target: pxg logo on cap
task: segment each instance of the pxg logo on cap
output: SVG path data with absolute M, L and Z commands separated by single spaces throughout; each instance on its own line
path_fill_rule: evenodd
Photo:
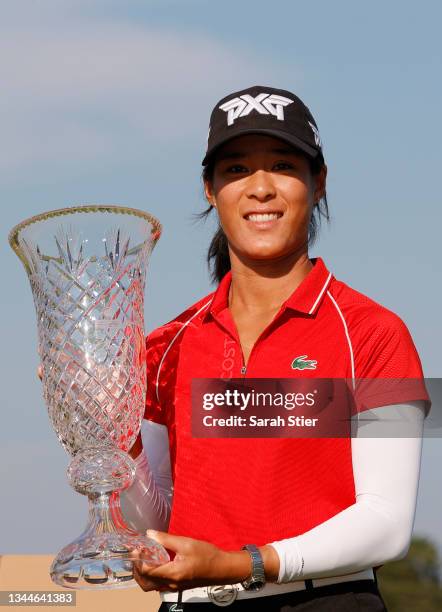
M 231 94 L 223 99 L 216 105 L 211 114 L 207 150 L 202 164 L 206 165 L 219 147 L 237 136 L 249 134 L 263 134 L 275 137 L 285 141 L 312 158 L 323 157 L 321 140 L 316 122 L 306 105 L 294 94 L 288 91 L 262 86 L 254 86 Z
M 289 104 L 293 103 L 293 100 L 283 96 L 274 95 L 266 93 L 260 93 L 255 98 L 248 94 L 236 97 L 221 105 L 219 108 L 227 112 L 227 124 L 232 125 L 237 117 L 246 116 L 252 111 L 255 110 L 259 113 L 264 115 L 269 114 L 276 116 L 278 120 L 284 120 L 284 115 L 283 108 Z

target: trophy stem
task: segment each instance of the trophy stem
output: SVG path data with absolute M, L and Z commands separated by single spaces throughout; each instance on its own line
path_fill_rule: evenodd
M 128 555 L 135 549 L 141 552 L 144 561 L 154 566 L 170 561 L 166 549 L 154 540 L 130 528 L 125 524 L 120 505 L 120 491 L 130 485 L 133 479 L 132 460 L 126 453 L 116 448 L 108 447 L 87 448 L 77 454 L 69 466 L 68 475 L 72 486 L 78 491 L 88 496 L 89 504 L 89 519 L 86 528 L 78 538 L 62 549 L 53 562 L 50 570 L 51 578 L 55 583 L 65 587 L 79 589 L 99 589 L 128 587 L 137 585 L 133 577 L 133 565 Z
M 123 517 L 121 512 L 120 501 L 120 496 L 119 492 L 110 493 L 106 492 L 104 493 L 93 494 L 88 497 L 89 505 L 89 521 L 87 530 L 98 534 L 105 533 L 117 533 L 119 529 L 124 528 L 131 530 L 125 526 Z

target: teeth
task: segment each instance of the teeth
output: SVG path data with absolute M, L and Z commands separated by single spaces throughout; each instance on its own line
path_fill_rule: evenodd
M 277 213 L 263 213 L 259 214 L 256 213 L 247 215 L 247 219 L 256 222 L 264 222 L 273 220 L 278 219 L 280 215 Z

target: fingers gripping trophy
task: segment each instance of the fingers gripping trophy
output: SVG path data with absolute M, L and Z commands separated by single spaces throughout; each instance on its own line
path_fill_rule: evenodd
M 53 581 L 63 587 L 102 589 L 136 585 L 130 553 L 135 549 L 142 553 L 143 560 L 153 565 L 167 562 L 169 557 L 165 549 L 155 541 L 126 526 L 121 512 L 119 493 L 132 483 L 135 473 L 134 462 L 127 453 L 138 435 L 143 417 L 146 386 L 144 327 L 144 292 L 147 263 L 151 252 L 161 233 L 160 223 L 149 214 L 133 209 L 116 206 L 89 205 L 56 210 L 38 215 L 19 224 L 10 232 L 9 241 L 24 265 L 30 281 L 37 314 L 39 350 L 42 367 L 44 396 L 51 422 L 62 445 L 72 457 L 68 470 L 68 478 L 73 488 L 89 498 L 89 522 L 81 535 L 61 550 L 53 562 L 50 571 Z

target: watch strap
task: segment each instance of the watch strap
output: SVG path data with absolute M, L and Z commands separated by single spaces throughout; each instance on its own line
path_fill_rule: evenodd
M 257 590 L 262 588 L 265 584 L 266 580 L 265 576 L 264 563 L 261 553 L 256 545 L 252 544 L 248 544 L 242 547 L 242 550 L 247 550 L 250 554 L 252 565 L 252 569 L 251 576 L 241 583 L 244 588 L 248 590 Z

